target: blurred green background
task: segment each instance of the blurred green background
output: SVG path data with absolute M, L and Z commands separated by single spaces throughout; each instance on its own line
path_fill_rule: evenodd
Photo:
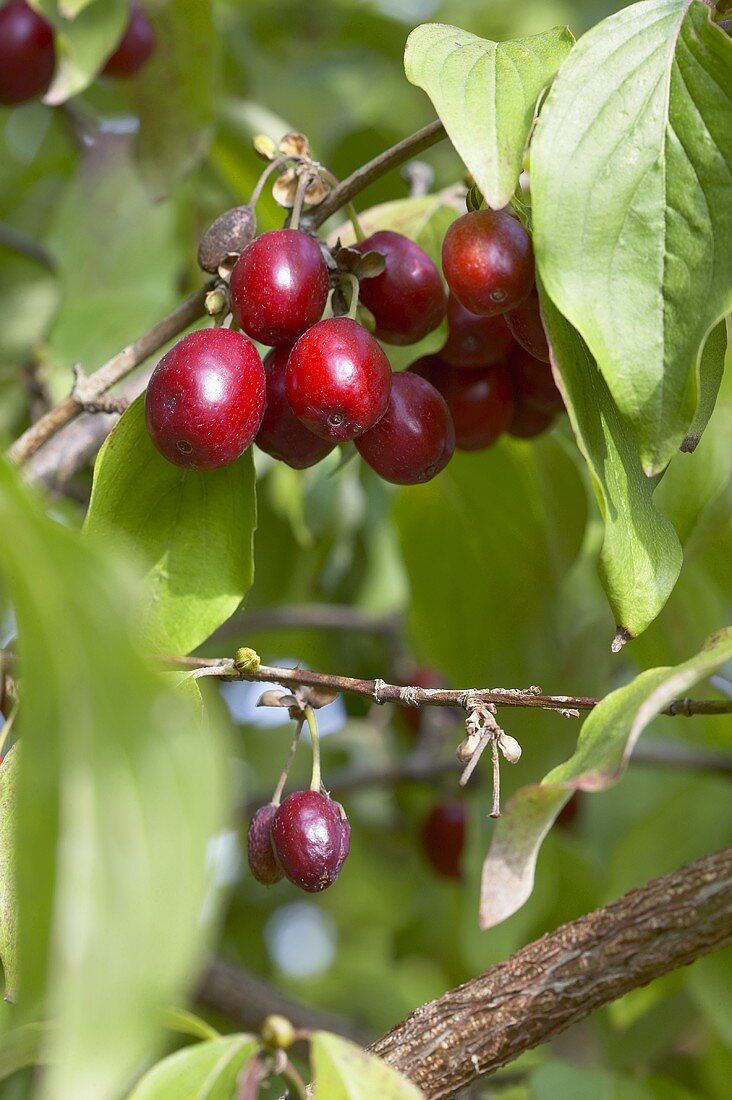
M 431 104 L 403 77 L 402 52 L 409 29 L 426 20 L 453 23 L 491 39 L 530 34 L 566 22 L 577 36 L 621 5 L 565 0 L 315 2 L 219 1 L 208 25 L 207 4 L 173 3 L 185 62 L 169 105 L 155 71 L 127 85 L 98 81 L 65 109 L 34 103 L 0 111 L 0 221 L 22 239 L 21 249 L 0 242 L 0 436 L 9 441 L 27 424 L 31 411 L 70 392 L 72 363 L 92 371 L 201 283 L 195 257 L 199 235 L 222 210 L 246 200 L 263 166 L 251 147 L 252 135 L 304 131 L 317 155 L 339 178 L 433 118 Z M 600 524 L 582 463 L 566 423 L 536 443 L 503 442 L 489 452 L 458 456 L 436 482 L 396 491 L 353 462 L 334 474 L 335 460 L 300 474 L 261 457 L 255 584 L 241 616 L 204 650 L 222 656 L 241 644 L 253 645 L 269 664 L 284 658 L 355 676 L 408 677 L 413 664 L 431 664 L 451 686 L 540 686 L 547 692 L 601 695 L 645 667 L 682 661 L 731 615 L 729 470 L 684 538 L 686 562 L 678 586 L 656 623 L 617 658 L 609 653 L 614 626 L 596 574 Z M 220 952 L 304 1001 L 338 1013 L 364 1036 L 376 1036 L 410 1010 L 560 924 L 730 840 L 732 828 L 728 775 L 640 761 L 613 791 L 580 799 L 576 819 L 553 830 L 540 856 L 536 889 L 529 903 L 508 922 L 484 934 L 476 928 L 479 870 L 491 833 L 487 775 L 477 776 L 466 795 L 471 827 L 461 883 L 439 879 L 427 864 L 418 843 L 421 820 L 436 800 L 457 796 L 456 772 L 445 769 L 432 782 L 370 785 L 343 795 L 352 824 L 352 854 L 337 885 L 323 896 L 305 898 L 288 884 L 262 889 L 225 847 L 221 866 L 234 882 Z M 728 951 L 626 997 L 500 1074 L 470 1095 L 543 1100 L 582 1097 L 727 1100 L 732 1072 L 732 952 Z M 349 701 L 341 732 L 324 740 L 326 785 L 343 772 L 390 771 L 414 746 L 397 715 Z M 233 823 L 240 839 L 246 826 L 245 803 L 260 792 L 268 798 L 286 752 L 288 727 L 262 728 L 252 723 L 251 692 L 234 684 L 229 699 L 237 710 L 234 782 L 241 809 Z M 571 753 L 580 726 L 559 716 L 516 711 L 504 719 L 525 750 L 519 765 L 504 769 L 505 793 L 536 780 Z M 305 603 L 345 604 L 373 617 L 400 616 L 395 630 L 330 630 L 248 626 L 247 614 Z M 731 746 L 729 722 L 718 718 L 660 719 L 646 738 L 712 750 Z M 54 505 L 69 523 L 81 522 L 92 474 L 87 468 Z M 460 178 L 462 167 L 446 142 L 425 154 L 440 188 Z M 449 760 L 459 735 L 457 718 L 448 717 L 418 751 Z M 358 197 L 358 209 L 407 195 L 407 183 L 397 171 Z M 281 225 L 282 212 L 266 197 L 259 211 L 260 229 Z M 136 114 L 153 120 L 137 140 Z M 305 779 L 306 754 L 302 752 L 295 778 Z

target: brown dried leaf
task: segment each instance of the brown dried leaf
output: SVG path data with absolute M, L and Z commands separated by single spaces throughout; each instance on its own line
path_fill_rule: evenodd
M 291 705 L 292 696 L 282 690 L 276 689 L 269 689 L 262 694 L 256 703 L 257 707 L 287 707 Z
M 279 149 L 282 154 L 290 156 L 294 156 L 306 158 L 310 156 L 309 144 L 307 138 L 303 134 L 296 132 L 290 132 L 283 137 L 279 144 Z
M 309 205 L 316 205 L 323 201 L 330 190 L 330 186 L 323 180 L 321 176 L 316 175 L 305 191 L 305 202 Z
M 293 208 L 297 191 L 298 177 L 294 168 L 289 168 L 274 182 L 272 193 L 275 200 L 278 204 L 286 208 Z
M 376 250 L 373 250 L 361 255 L 361 262 L 356 272 L 359 279 L 376 277 L 384 272 L 386 265 L 386 259 L 384 255 Z

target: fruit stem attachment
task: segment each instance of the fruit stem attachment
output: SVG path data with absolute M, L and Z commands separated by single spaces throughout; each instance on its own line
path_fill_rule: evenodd
M 297 749 L 304 722 L 304 719 L 300 718 L 297 723 L 296 728 L 285 763 L 275 789 L 272 796 L 271 804 L 275 806 L 279 806 L 291 765 Z
M 347 316 L 355 321 L 358 308 L 360 287 L 359 280 L 355 274 L 349 272 L 343 274 L 343 280 L 351 285 L 351 297 L 350 304 Z
M 283 1068 L 280 1070 L 279 1075 L 288 1087 L 289 1093 L 292 1100 L 307 1100 L 307 1091 L 304 1081 L 290 1061 L 288 1060 Z
M 495 819 L 500 817 L 500 760 L 497 740 L 494 736 L 491 741 L 492 771 L 492 805 L 490 817 Z
M 283 167 L 293 160 L 298 161 L 301 159 L 291 155 L 283 155 L 272 160 L 265 168 L 259 178 L 246 205 L 253 210 L 260 197 L 265 184 L 273 172 Z
M 295 197 L 289 222 L 289 229 L 298 229 L 302 213 L 306 192 L 316 177 L 311 171 L 303 170 L 298 179 L 297 187 Z
M 312 791 L 320 792 L 322 783 L 321 778 L 320 743 L 316 716 L 314 710 L 310 705 L 306 705 L 304 709 L 305 718 L 307 722 L 311 738 L 313 758 L 312 771 L 310 789 Z

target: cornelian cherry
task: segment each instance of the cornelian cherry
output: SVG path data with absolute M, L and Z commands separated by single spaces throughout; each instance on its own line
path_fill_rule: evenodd
M 558 413 L 564 411 L 565 406 L 560 392 L 555 383 L 551 367 L 548 363 L 537 359 L 520 346 L 515 346 L 507 358 L 507 366 L 515 388 L 525 402 L 539 410 L 549 413 Z
M 447 311 L 448 327 L 448 339 L 438 353 L 441 358 L 455 368 L 466 368 L 485 367 L 501 361 L 514 342 L 505 319 L 502 315 L 487 317 L 472 313 L 468 310 L 451 294 L 448 299 Z
M 286 395 L 292 410 L 307 428 L 323 438 L 336 442 L 354 439 L 373 427 L 385 413 L 388 404 L 392 377 L 389 361 L 374 337 L 362 326 L 347 316 L 322 320 L 311 327 L 298 340 L 291 351 L 286 372 Z
M 212 328 L 195 331 L 185 336 L 164 355 L 155 369 L 148 385 L 145 402 L 146 424 L 154 444 L 164 457 L 176 465 L 199 470 L 224 466 L 239 457 L 256 436 L 264 412 L 265 394 L 265 374 L 258 352 L 248 337 L 224 328 Z
M 255 442 L 260 449 L 296 469 L 305 469 L 319 462 L 333 449 L 334 443 L 315 435 L 295 416 L 286 395 L 286 371 L 291 345 L 279 345 L 271 350 L 264 358 L 264 368 L 266 376 L 266 405 L 263 419 Z
M 469 371 L 453 369 L 437 356 L 428 356 L 417 361 L 409 369 L 429 381 L 444 397 L 453 420 L 457 448 L 466 451 L 480 450 L 491 446 L 508 427 L 512 419 L 514 398 L 511 379 L 505 367 L 498 364 L 481 369 L 473 369 Z
M 129 78 L 136 74 L 152 55 L 156 45 L 156 34 L 150 22 L 137 3 L 131 3 L 130 8 L 130 18 L 123 36 L 114 52 L 109 57 L 103 69 L 105 75 L 120 78 Z
M 350 828 L 343 806 L 317 791 L 306 790 L 296 792 L 288 796 L 276 811 L 271 830 L 272 846 L 276 860 L 288 879 L 307 892 L 320 892 L 334 883 L 350 850 Z
M 21 103 L 43 94 L 47 89 L 52 79 L 55 63 L 55 52 L 53 31 L 50 24 L 23 0 L 10 0 L 0 8 L 0 103 L 8 105 Z
M 514 309 L 528 296 L 534 284 L 534 260 L 530 236 L 519 221 L 504 210 L 480 210 L 471 212 L 459 218 L 449 226 L 443 241 L 442 256 L 443 271 L 451 291 L 464 307 L 474 313 L 490 316 Z
M 528 298 L 515 309 L 505 314 L 505 321 L 515 340 L 535 358 L 548 363 L 550 359 L 548 343 L 541 316 L 538 292 L 535 287 Z
M 446 296 L 441 276 L 435 264 L 421 247 L 404 235 L 390 230 L 383 230 L 375 233 L 352 247 L 363 253 L 377 251 L 385 256 L 386 268 L 380 275 L 370 278 L 363 278 L 360 283 L 360 300 L 373 314 L 376 324 L 375 336 L 387 343 L 397 345 L 408 345 L 420 340 L 440 324 L 446 313 Z
M 264 233 L 251 242 L 243 251 L 232 271 L 230 283 L 231 307 L 234 320 L 251 337 L 261 343 L 270 346 L 293 341 L 321 318 L 326 303 L 329 286 L 328 271 L 317 241 L 300 229 L 283 229 Z
M 556 413 L 543 411 L 528 403 L 520 394 L 515 391 L 514 396 L 514 404 L 512 417 L 507 429 L 508 434 L 517 438 L 528 439 L 534 438 L 544 433 L 554 422 L 556 418 Z
M 259 808 L 253 816 L 248 832 L 247 843 L 248 863 L 253 876 L 261 883 L 265 885 L 274 884 L 283 878 L 283 872 L 276 860 L 272 845 L 272 827 L 277 808 L 274 804 L 270 803 Z
M 421 833 L 422 847 L 429 862 L 436 872 L 444 877 L 458 879 L 462 878 L 460 866 L 464 849 L 467 825 L 467 808 L 462 802 L 444 802 L 433 806 L 423 823 Z
M 455 433 L 448 407 L 440 394 L 426 379 L 405 371 L 394 375 L 388 407 L 384 415 L 376 425 L 356 441 L 356 446 L 363 458 L 384 480 L 397 484 L 416 484 L 431 480 L 447 465 L 455 449 Z

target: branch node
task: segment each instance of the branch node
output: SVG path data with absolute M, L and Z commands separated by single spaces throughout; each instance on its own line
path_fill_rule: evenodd
M 372 692 L 373 698 L 377 705 L 383 705 L 384 701 L 381 697 L 381 693 L 387 685 L 383 679 L 379 678 L 374 680 Z
M 85 373 L 80 364 L 76 363 L 72 367 L 74 382 L 71 392 L 71 396 L 74 401 L 84 412 L 93 413 L 123 413 L 129 405 L 129 401 L 122 397 L 105 396 L 98 394 L 90 379 Z
M 420 704 L 418 698 L 419 688 L 412 686 L 406 686 L 400 690 L 400 703 L 409 707 L 419 707 Z

